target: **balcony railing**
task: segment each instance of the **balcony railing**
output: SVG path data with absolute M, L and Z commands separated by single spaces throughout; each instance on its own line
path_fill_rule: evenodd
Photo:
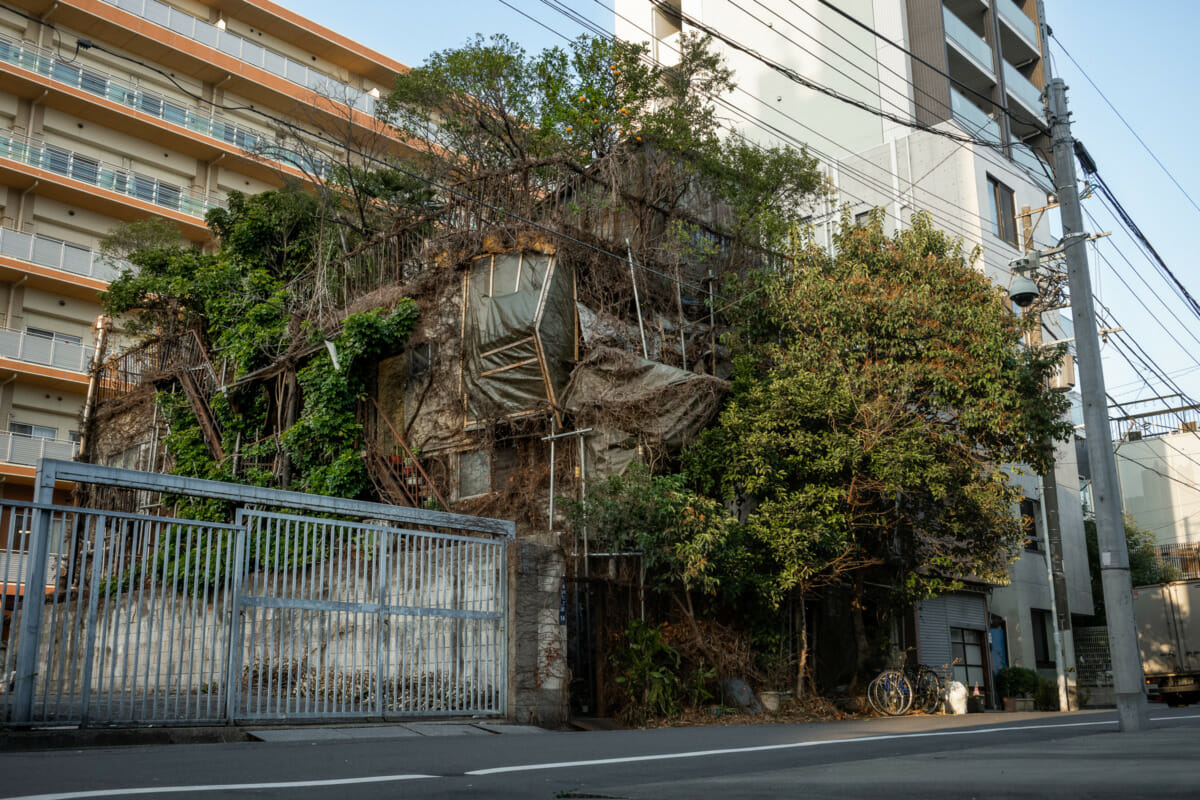
M 25 233 L 6 228 L 0 228 L 0 255 L 6 256 L 82 276 L 110 282 L 129 266 L 127 262 L 111 262 L 102 258 L 99 253 L 84 246 L 39 235 Z
M 951 101 L 952 111 L 955 119 L 973 138 L 981 138 L 999 144 L 1001 140 L 1001 133 L 999 123 L 976 105 L 955 89 L 951 88 Z
M 1041 96 L 1041 92 L 1029 79 L 1024 76 L 1014 67 L 1004 61 L 1004 77 L 1006 90 L 1039 119 L 1044 116 L 1044 108 Z
M 49 366 L 78 373 L 87 373 L 90 349 L 82 344 L 64 340 L 56 337 L 49 337 L 30 333 L 26 331 L 0 328 L 0 356 L 34 364 Z
M 198 18 L 155 0 L 103 0 L 111 5 L 260 68 L 294 83 L 368 114 L 375 114 L 376 99 L 370 94 L 354 88 L 306 65 Z
M 974 60 L 979 68 L 994 77 L 994 71 L 991 47 L 979 34 L 974 31 L 954 13 L 948 9 L 943 8 L 944 25 L 947 37 L 956 44 Z
M 1011 0 L 993 0 L 994 6 L 999 13 L 1000 18 L 1007 23 L 1013 30 L 1026 39 L 1027 43 L 1036 51 L 1038 46 L 1037 24 L 1030 18 Z
M 91 67 L 83 67 L 74 61 L 64 61 L 50 51 L 0 35 L 0 61 L 10 63 L 65 84 L 108 99 L 162 120 L 231 144 L 246 151 L 323 174 L 325 165 L 313 165 L 311 158 L 278 145 L 271 136 L 217 114 L 207 115 L 186 107 L 162 95 L 121 81 Z
M 67 460 L 75 459 L 79 452 L 79 442 L 47 439 L 16 433 L 0 432 L 0 462 L 30 466 L 36 466 L 40 458 Z
M 26 164 L 182 213 L 201 217 L 211 208 L 224 206 L 219 199 L 188 188 L 183 188 L 152 177 L 140 174 L 61 147 L 36 142 L 25 136 L 6 131 L 0 133 L 0 155 Z

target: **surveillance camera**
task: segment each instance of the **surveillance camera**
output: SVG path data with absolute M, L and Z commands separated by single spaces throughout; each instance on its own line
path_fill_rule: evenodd
M 1025 274 L 1021 273 L 1014 276 L 1008 290 L 1009 299 L 1019 307 L 1024 308 L 1028 307 L 1036 300 L 1040 293 L 1037 284 Z

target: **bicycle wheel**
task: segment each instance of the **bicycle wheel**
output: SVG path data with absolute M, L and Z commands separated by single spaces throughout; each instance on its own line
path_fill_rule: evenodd
M 914 694 L 911 683 L 903 673 L 897 670 L 885 670 L 872 683 L 868 691 L 868 699 L 874 709 L 881 714 L 892 716 L 901 716 L 908 712 L 913 704 Z
M 914 689 L 914 708 L 924 713 L 936 713 L 942 703 L 942 690 L 940 676 L 932 669 L 922 666 L 919 670 L 916 677 L 916 685 Z

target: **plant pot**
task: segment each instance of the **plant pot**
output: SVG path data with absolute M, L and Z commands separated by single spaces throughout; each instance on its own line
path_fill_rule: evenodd
M 782 703 L 790 698 L 790 693 L 774 691 L 761 691 L 757 696 L 764 709 L 769 713 L 773 713 L 777 711 Z
M 1017 709 L 1017 698 L 1011 697 L 1004 697 L 1002 701 L 1003 705 L 1003 710 L 1006 712 L 1015 712 Z

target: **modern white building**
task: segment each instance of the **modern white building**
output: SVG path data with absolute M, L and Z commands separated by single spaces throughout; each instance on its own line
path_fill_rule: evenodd
M 761 143 L 805 144 L 819 159 L 836 193 L 811 213 L 818 236 L 831 236 L 831 225 L 846 204 L 855 218 L 882 207 L 887 231 L 907 224 L 914 212 L 929 211 L 936 225 L 980 250 L 979 268 L 997 284 L 1007 286 L 1012 279 L 1007 265 L 1026 250 L 1054 247 L 1051 173 L 1042 89 L 1046 81 L 1041 1 L 1037 0 L 616 0 L 616 34 L 623 39 L 649 42 L 652 56 L 667 64 L 677 57 L 677 39 L 688 31 L 708 34 L 735 73 L 737 89 L 719 106 L 732 131 Z M 1032 527 L 1029 546 L 1012 571 L 1010 585 L 923 602 L 914 622 L 923 661 L 934 665 L 957 659 L 959 677 L 986 685 L 997 668 L 1010 664 L 1039 668 L 1054 675 L 1053 612 L 1044 547 L 1041 480 L 1035 474 L 1018 477 L 1027 498 L 1020 510 Z M 1070 614 L 1090 615 L 1093 609 L 1083 534 L 1078 470 L 1072 442 L 1060 447 L 1055 475 Z M 1042 340 L 1063 339 L 1058 313 L 1046 313 Z

